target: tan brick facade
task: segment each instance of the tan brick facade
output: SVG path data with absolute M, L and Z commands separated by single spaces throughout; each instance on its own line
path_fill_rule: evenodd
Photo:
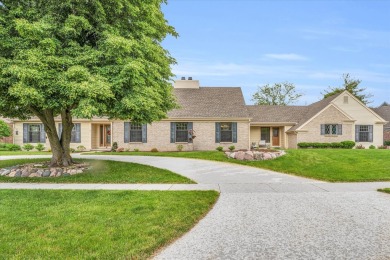
M 302 127 L 302 132 L 298 132 L 297 137 L 297 143 L 304 142 L 321 142 L 325 143 L 338 142 L 349 140 L 354 141 L 354 127 L 352 122 L 348 122 L 349 118 L 339 111 L 339 110 L 332 106 L 330 106 Z M 342 135 L 321 135 L 321 124 L 342 124 Z
M 225 147 L 223 148 L 227 150 L 229 146 L 234 145 L 238 149 L 249 149 L 249 122 L 237 122 L 237 143 L 215 143 L 215 123 L 220 121 L 193 121 L 193 128 L 196 133 L 196 137 L 193 141 L 193 143 L 170 143 L 170 121 L 163 121 L 157 122 L 147 125 L 147 143 L 124 143 L 124 121 L 115 121 L 113 124 L 113 142 L 118 142 L 118 147 L 122 147 L 131 151 L 138 149 L 141 151 L 149 151 L 153 148 L 156 148 L 160 151 L 177 151 L 177 147 L 179 144 L 183 145 L 183 151 L 202 150 L 214 150 L 219 146 Z M 188 121 L 180 121 L 184 123 Z

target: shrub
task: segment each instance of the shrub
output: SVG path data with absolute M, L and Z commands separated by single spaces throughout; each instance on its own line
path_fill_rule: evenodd
M 158 149 L 157 148 L 153 148 L 152 147 L 151 152 L 158 152 Z
M 39 142 L 35 148 L 37 150 L 41 152 L 42 151 L 45 149 L 44 145 L 40 143 Z
M 387 149 L 387 146 L 381 145 L 382 146 L 378 146 L 378 149 Z
M 79 145 L 77 148 L 77 150 L 82 152 L 86 150 L 86 147 L 82 145 Z
M 70 152 L 73 153 L 77 152 L 76 151 L 74 148 L 70 148 Z
M 356 143 L 353 141 L 343 141 L 341 142 L 342 148 L 347 149 L 352 149 L 355 145 Z
M 235 146 L 233 145 L 229 146 L 228 148 L 231 152 L 235 150 Z
M 6 144 L 5 148 L 9 151 L 20 151 L 22 150 L 20 145 L 12 144 Z
M 24 150 L 29 151 L 34 149 L 34 146 L 30 144 L 25 144 L 23 147 Z
M 354 148 L 359 149 L 365 149 L 365 147 L 361 144 L 358 145 Z
M 338 143 L 339 142 L 327 143 L 322 143 L 312 142 L 314 143 L 304 142 L 298 143 L 298 147 L 303 149 L 308 148 L 324 149 L 329 148 L 336 148 L 351 149 L 355 146 L 355 142 L 351 141 L 345 141 Z
M 386 146 L 390 146 L 390 140 L 386 141 L 384 141 L 384 145 Z
M 219 146 L 215 149 L 218 151 L 222 152 L 223 151 L 223 147 L 221 146 Z
M 122 147 L 120 147 L 116 149 L 116 152 L 124 152 L 124 148 Z
M 370 144 L 369 149 L 375 149 L 377 148 L 373 145 L 371 145 Z
M 185 147 L 181 144 L 178 144 L 180 145 L 177 145 L 177 149 L 180 153 L 183 149 Z
M 138 148 L 134 148 L 134 152 L 139 152 L 139 149 Z
M 113 144 L 111 148 L 111 152 L 116 152 L 117 148 L 118 150 L 118 146 L 117 142 L 113 142 Z

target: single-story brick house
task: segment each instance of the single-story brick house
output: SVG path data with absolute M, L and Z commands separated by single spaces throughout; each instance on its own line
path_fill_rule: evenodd
M 352 140 L 365 146 L 373 145 L 378 146 L 383 144 L 383 128 L 388 122 L 374 111 L 363 104 L 347 91 L 341 93 L 307 106 L 262 106 L 246 105 L 240 87 L 200 87 L 198 80 L 177 80 L 174 85 L 174 93 L 181 108 L 170 111 L 167 119 L 145 125 L 134 124 L 125 121 L 113 120 L 106 118 L 95 118 L 91 120 L 74 118 L 75 126 L 73 130 L 71 147 L 76 148 L 81 145 L 88 150 L 110 148 L 113 142 L 117 142 L 119 147 L 131 150 L 149 151 L 153 148 L 163 151 L 176 151 L 178 145 L 183 145 L 183 150 L 213 150 L 220 145 L 226 149 L 233 144 L 236 149 L 248 149 L 259 144 L 271 147 L 296 148 L 299 142 L 336 142 L 348 140 Z M 28 143 L 44 143 L 49 147 L 43 126 L 38 120 L 34 118 L 28 121 L 13 120 L 14 124 L 14 143 L 21 145 Z M 60 120 L 58 120 L 58 130 L 61 130 Z

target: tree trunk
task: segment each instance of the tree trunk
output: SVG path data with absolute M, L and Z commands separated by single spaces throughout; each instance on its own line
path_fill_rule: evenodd
M 71 133 L 73 126 L 71 114 L 69 109 L 65 109 L 65 110 L 61 112 L 62 124 L 62 132 L 60 137 L 58 134 L 54 118 L 54 114 L 52 110 L 45 110 L 41 113 L 36 110 L 34 112 L 40 119 L 44 125 L 46 134 L 49 140 L 52 152 L 52 156 L 50 164 L 51 167 L 58 167 L 69 166 L 74 163 L 70 155 L 70 149 Z

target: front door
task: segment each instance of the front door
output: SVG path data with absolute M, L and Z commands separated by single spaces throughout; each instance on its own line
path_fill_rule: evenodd
M 273 128 L 272 135 L 272 145 L 275 146 L 280 146 L 279 130 L 279 128 Z
M 111 125 L 107 124 L 109 125 L 104 124 L 106 125 L 100 125 L 100 146 L 102 147 L 106 147 L 111 146 Z

